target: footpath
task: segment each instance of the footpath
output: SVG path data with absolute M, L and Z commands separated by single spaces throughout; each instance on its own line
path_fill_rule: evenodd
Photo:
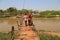
M 18 35 L 16 39 L 17 40 L 40 40 L 40 39 L 37 32 L 32 29 L 35 27 L 31 26 L 29 26 L 23 27 L 23 26 L 19 28 Z

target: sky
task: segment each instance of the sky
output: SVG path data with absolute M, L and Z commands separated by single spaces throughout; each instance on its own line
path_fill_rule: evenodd
M 0 0 L 0 9 L 6 10 L 7 8 L 11 7 L 15 7 L 19 10 L 24 9 L 22 8 L 26 9 L 39 10 L 41 11 L 46 10 L 60 10 L 60 0 Z

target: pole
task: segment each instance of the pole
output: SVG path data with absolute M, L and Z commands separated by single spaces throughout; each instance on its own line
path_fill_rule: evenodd
M 17 20 L 18 30 L 20 30 L 20 26 L 18 22 Z
M 23 3 L 23 10 L 25 6 L 25 1 L 27 0 L 24 0 Z
M 12 26 L 11 33 L 11 39 L 14 40 L 14 26 Z

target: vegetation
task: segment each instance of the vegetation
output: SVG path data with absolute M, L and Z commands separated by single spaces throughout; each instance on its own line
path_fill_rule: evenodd
M 1 33 L 0 31 L 0 40 L 11 40 L 10 32 L 9 34 L 7 33 Z
M 45 17 L 47 18 L 58 17 L 56 16 L 60 17 L 60 11 L 42 11 L 44 12 L 40 12 L 40 17 Z
M 0 32 L 0 40 L 11 40 L 11 32 L 5 33 Z M 17 35 L 17 31 L 14 31 L 14 37 L 15 39 Z
M 56 36 L 51 36 L 53 35 L 48 36 L 44 34 L 39 34 L 40 39 L 43 40 L 60 40 L 60 37 Z M 0 32 L 0 40 L 11 40 L 11 32 L 5 33 Z M 14 33 L 14 37 L 15 39 L 17 35 L 17 31 L 15 31 Z
M 21 14 L 25 14 L 26 13 L 27 15 L 28 12 L 32 13 L 32 10 L 30 10 L 25 9 L 19 10 L 15 9 L 17 8 L 11 7 L 5 10 L 0 10 L 0 18 L 8 17 L 20 15 L 21 17 Z
M 60 37 L 56 36 L 47 36 L 43 34 L 40 34 L 39 36 L 41 40 L 60 40 Z
M 0 10 L 0 18 L 10 17 L 13 16 L 17 16 L 17 15 L 21 16 L 21 14 L 26 14 L 24 13 L 28 14 L 26 13 L 36 14 L 36 15 L 32 15 L 36 18 L 49 18 L 58 17 L 56 16 L 60 17 L 60 11 L 59 10 L 57 11 L 53 11 L 55 10 L 49 11 L 50 10 L 40 12 L 36 10 L 35 11 L 31 10 L 24 9 L 20 10 L 18 10 L 14 7 L 11 7 L 5 10 Z M 37 15 L 38 13 L 40 15 Z

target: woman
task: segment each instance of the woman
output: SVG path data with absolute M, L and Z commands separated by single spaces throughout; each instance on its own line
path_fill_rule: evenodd
M 28 15 L 25 13 L 24 17 L 23 15 L 24 25 L 27 26 L 28 24 Z

